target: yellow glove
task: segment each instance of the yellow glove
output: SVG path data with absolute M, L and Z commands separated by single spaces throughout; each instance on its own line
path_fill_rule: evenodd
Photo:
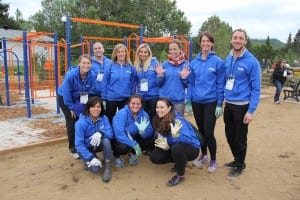
M 157 139 L 155 140 L 155 144 L 153 144 L 157 147 L 167 151 L 170 148 L 167 141 L 167 138 L 164 137 L 159 135 Z
M 170 124 L 171 128 L 171 133 L 173 138 L 175 138 L 179 137 L 179 130 L 181 129 L 182 125 L 181 121 L 177 119 L 176 118 L 174 126 L 171 122 Z

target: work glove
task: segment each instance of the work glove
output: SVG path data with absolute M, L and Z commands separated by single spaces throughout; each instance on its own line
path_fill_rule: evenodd
M 142 135 L 145 131 L 145 130 L 149 124 L 149 120 L 145 117 L 143 117 L 142 116 L 141 121 L 140 123 L 136 122 L 135 123 L 135 124 L 137 127 L 139 131 L 139 135 L 140 134 Z
M 215 115 L 217 119 L 222 115 L 223 111 L 223 110 L 222 106 L 217 106 L 215 111 Z
M 94 157 L 92 160 L 86 163 L 88 167 L 97 166 L 99 166 L 101 168 L 102 167 L 102 163 L 101 162 L 98 158 Z
M 139 144 L 137 142 L 133 147 L 133 148 L 135 151 L 137 158 L 140 154 L 141 155 L 142 152 Z
M 166 151 L 169 150 L 170 147 L 169 146 L 167 140 L 168 139 L 162 136 L 160 134 L 156 140 L 155 139 L 155 144 L 153 144 L 157 147 Z
M 101 142 L 101 140 L 102 134 L 100 132 L 96 132 L 90 137 L 91 141 L 90 139 L 90 144 L 95 147 L 99 146 Z
M 185 112 L 189 115 L 191 115 L 193 111 L 192 110 L 192 106 L 190 102 L 187 102 L 185 106 Z
M 173 138 L 175 138 L 179 137 L 179 130 L 181 129 L 182 125 L 181 121 L 177 119 L 176 118 L 174 125 L 172 124 L 174 123 L 170 123 L 171 129 L 171 134 Z
M 106 103 L 108 103 L 104 100 L 102 101 L 103 109 L 106 110 Z

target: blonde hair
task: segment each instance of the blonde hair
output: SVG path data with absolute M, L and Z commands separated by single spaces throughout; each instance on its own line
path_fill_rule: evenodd
M 117 51 L 122 48 L 125 50 L 126 55 L 125 60 L 126 64 L 128 64 L 132 65 L 132 63 L 128 55 L 128 50 L 126 46 L 124 44 L 120 43 L 116 45 L 115 46 L 113 50 L 111 58 L 112 62 L 117 62 Z
M 144 43 L 140 45 L 137 50 L 136 53 L 134 65 L 138 73 L 139 72 L 141 71 L 141 64 L 143 67 L 143 71 L 148 71 L 146 70 L 150 67 L 152 56 L 152 52 L 148 44 L 146 43 Z M 149 54 L 149 55 L 146 61 L 143 64 L 139 56 L 139 53 L 142 48 L 146 48 Z

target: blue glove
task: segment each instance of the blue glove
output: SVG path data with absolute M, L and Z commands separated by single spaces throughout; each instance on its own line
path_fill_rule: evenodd
M 136 122 L 135 123 L 135 124 L 137 127 L 139 131 L 139 135 L 140 134 L 142 135 L 145 131 L 145 130 L 149 124 L 149 120 L 145 117 L 143 117 L 142 116 L 141 121 L 140 123 Z
M 217 119 L 222 115 L 223 111 L 223 110 L 222 106 L 217 106 L 215 111 L 215 115 Z
M 137 142 L 133 147 L 133 148 L 135 151 L 137 158 L 140 154 L 141 155 L 142 152 L 139 144 Z
M 187 102 L 185 106 L 185 112 L 189 115 L 191 115 L 193 111 L 192 110 L 192 106 L 190 102 Z

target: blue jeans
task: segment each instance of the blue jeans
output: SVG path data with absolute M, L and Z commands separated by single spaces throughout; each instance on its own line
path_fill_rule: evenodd
M 283 87 L 284 83 L 278 80 L 274 80 L 274 84 L 276 88 L 276 91 L 274 97 L 274 102 L 279 101 L 281 91 Z
M 112 160 L 112 151 L 110 139 L 106 138 L 102 138 L 100 145 L 94 150 L 90 150 L 94 155 L 94 157 L 98 157 L 96 156 L 96 152 L 103 152 L 103 156 L 105 161 L 108 160 Z M 85 169 L 90 171 L 94 173 L 98 173 L 100 171 L 100 167 L 98 166 L 94 166 L 88 167 L 85 161 L 83 161 L 84 163 L 84 167 Z

